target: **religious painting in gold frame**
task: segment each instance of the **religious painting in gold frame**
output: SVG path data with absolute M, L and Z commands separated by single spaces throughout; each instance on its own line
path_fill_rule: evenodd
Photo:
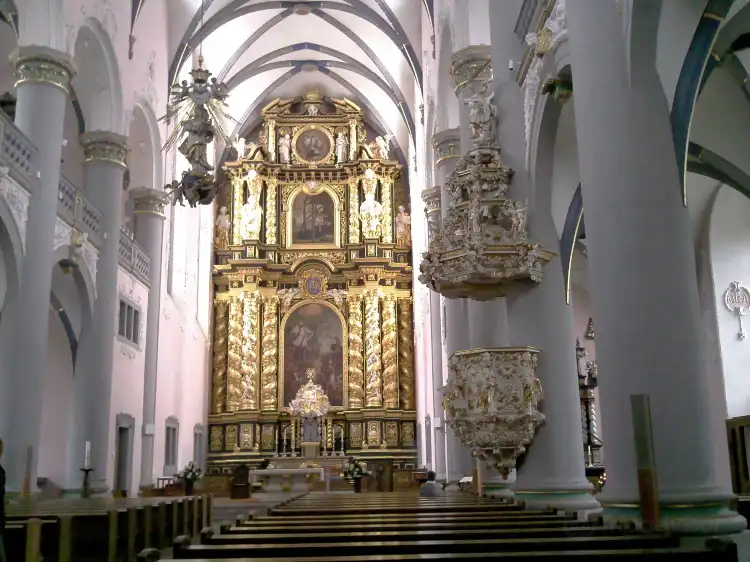
M 348 408 L 348 334 L 346 320 L 341 312 L 333 304 L 321 299 L 307 299 L 293 305 L 281 320 L 279 331 L 280 343 L 278 398 L 281 411 L 289 411 L 289 403 L 295 396 L 300 387 L 307 381 L 306 372 L 309 367 L 315 369 L 314 382 L 321 385 L 329 399 L 333 411 Z
M 330 163 L 332 159 L 335 145 L 332 133 L 325 127 L 318 125 L 308 125 L 295 130 L 292 139 L 292 149 L 295 162 L 297 164 L 313 166 Z
M 337 192 L 330 186 L 313 182 L 308 182 L 299 186 L 290 193 L 286 202 L 286 214 L 284 223 L 286 242 L 286 247 L 290 249 L 330 249 L 339 248 L 341 244 L 342 203 Z

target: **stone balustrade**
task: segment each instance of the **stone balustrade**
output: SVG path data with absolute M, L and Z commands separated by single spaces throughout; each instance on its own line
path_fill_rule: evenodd
M 142 247 L 134 240 L 133 235 L 127 228 L 121 228 L 120 234 L 119 253 L 119 264 L 129 272 L 137 277 L 145 286 L 150 286 L 149 275 L 151 264 L 151 260 Z

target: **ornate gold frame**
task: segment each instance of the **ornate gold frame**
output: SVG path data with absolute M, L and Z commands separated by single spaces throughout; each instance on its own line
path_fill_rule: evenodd
M 325 192 L 331 197 L 333 203 L 335 220 L 334 229 L 334 243 L 309 243 L 293 244 L 293 205 L 297 196 L 301 194 L 309 194 L 309 190 L 304 183 L 295 187 L 289 195 L 284 203 L 286 207 L 285 212 L 285 230 L 284 234 L 285 240 L 285 247 L 289 249 L 312 250 L 318 250 L 341 249 L 342 201 L 339 195 L 333 187 L 327 184 L 323 184 L 315 193 L 318 194 Z
M 297 128 L 293 128 L 293 134 L 291 140 L 291 148 L 294 164 L 299 164 L 314 167 L 327 164 L 331 162 L 335 149 L 335 141 L 333 135 L 327 126 L 316 124 L 311 124 Z M 327 137 L 329 141 L 329 149 L 326 156 L 317 161 L 310 161 L 303 158 L 299 155 L 296 149 L 298 138 L 304 133 L 310 130 L 318 130 L 323 132 Z
M 322 298 L 316 298 L 314 299 L 306 299 L 292 305 L 283 316 L 279 324 L 279 358 L 278 362 L 279 368 L 277 375 L 278 399 L 278 408 L 280 412 L 290 413 L 290 409 L 287 405 L 283 404 L 285 380 L 284 368 L 285 362 L 285 330 L 286 324 L 292 313 L 296 310 L 308 304 L 320 304 L 330 308 L 335 312 L 341 322 L 342 332 L 343 374 L 343 406 L 332 406 L 330 411 L 342 411 L 348 409 L 349 395 L 348 347 L 348 326 L 347 321 L 341 311 L 333 304 L 328 302 Z

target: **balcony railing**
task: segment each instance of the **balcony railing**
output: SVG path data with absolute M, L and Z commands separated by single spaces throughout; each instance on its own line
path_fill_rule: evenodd
M 0 111 L 0 166 L 8 166 L 10 174 L 20 185 L 31 194 L 39 188 L 38 168 L 37 164 L 38 150 L 25 135 L 21 132 L 4 112 Z M 68 224 L 88 234 L 89 239 L 96 248 L 100 248 L 103 236 L 102 227 L 102 215 L 77 186 L 61 175 L 59 185 L 59 196 L 58 215 Z M 151 260 L 126 229 L 120 231 L 119 264 L 148 286 Z
M 130 273 L 134 275 L 143 283 L 147 286 L 150 286 L 149 277 L 151 262 L 150 258 L 145 252 L 141 246 L 135 241 L 131 232 L 125 228 L 121 228 L 120 232 L 119 253 L 119 263 Z

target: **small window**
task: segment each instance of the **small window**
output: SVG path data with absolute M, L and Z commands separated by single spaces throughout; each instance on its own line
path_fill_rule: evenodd
M 204 428 L 202 424 L 197 424 L 194 426 L 193 441 L 193 447 L 194 451 L 193 456 L 193 463 L 202 468 L 204 467 L 205 451 L 206 445 Z
M 166 419 L 165 428 L 165 442 L 164 465 L 164 476 L 171 476 L 177 473 L 179 469 L 178 456 L 179 422 L 173 415 Z
M 140 342 L 140 310 L 126 300 L 120 298 L 118 325 L 118 336 L 137 346 Z

